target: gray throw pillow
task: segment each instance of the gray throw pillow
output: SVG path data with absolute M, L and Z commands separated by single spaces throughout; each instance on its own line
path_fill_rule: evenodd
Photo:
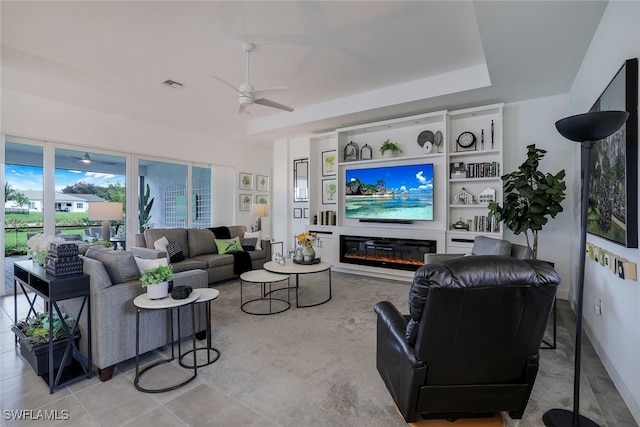
M 91 258 L 102 262 L 111 280 L 111 284 L 118 284 L 127 282 L 133 280 L 137 280 L 139 277 L 139 272 L 133 254 L 127 251 L 104 250 L 100 250 L 93 248 L 89 248 L 85 254 L 86 258 Z

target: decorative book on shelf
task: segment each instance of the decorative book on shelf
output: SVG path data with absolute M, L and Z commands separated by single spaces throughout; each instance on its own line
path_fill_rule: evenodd
M 317 220 L 317 225 L 336 225 L 336 211 L 330 210 L 326 210 L 328 211 L 318 211 Z

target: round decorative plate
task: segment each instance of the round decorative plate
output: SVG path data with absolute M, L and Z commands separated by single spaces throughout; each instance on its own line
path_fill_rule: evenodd
M 419 146 L 423 147 L 425 142 L 427 141 L 434 142 L 434 133 L 428 130 L 426 130 L 421 132 L 418 136 L 417 141 Z
M 442 144 L 443 140 L 443 135 L 441 131 L 437 131 L 435 134 L 434 138 L 434 142 L 433 140 L 435 146 L 438 147 Z
M 427 140 L 422 147 L 425 154 L 430 154 L 433 148 L 433 145 L 431 141 Z

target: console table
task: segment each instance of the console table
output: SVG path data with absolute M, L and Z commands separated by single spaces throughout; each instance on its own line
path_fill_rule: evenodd
M 34 264 L 31 260 L 14 262 L 14 321 L 17 322 L 17 310 L 18 286 L 29 303 L 29 308 L 26 317 L 37 314 L 35 304 L 38 297 L 42 298 L 45 308 L 49 316 L 49 329 L 53 330 L 53 316 L 54 310 L 59 317 L 64 318 L 56 302 L 77 297 L 82 297 L 81 307 L 78 313 L 69 313 L 75 321 L 72 327 L 68 327 L 65 322 L 61 322 L 67 339 L 67 344 L 60 364 L 54 366 L 54 341 L 49 339 L 48 360 L 48 374 L 42 377 L 49 385 L 51 393 L 63 386 L 85 378 L 92 378 L 90 292 L 90 276 L 85 274 L 65 276 L 54 276 L 47 273 L 44 267 Z M 86 305 L 87 325 L 86 337 L 88 346 L 87 356 L 80 352 L 73 338 L 78 332 L 79 320 L 83 312 Z M 65 367 L 68 359 L 72 357 L 70 366 Z M 34 293 L 33 298 L 28 294 L 28 290 Z M 16 347 L 18 344 L 18 340 L 16 335 Z

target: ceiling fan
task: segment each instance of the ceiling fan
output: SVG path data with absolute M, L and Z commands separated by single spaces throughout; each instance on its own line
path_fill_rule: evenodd
M 239 94 L 238 98 L 240 106 L 239 113 L 243 113 L 247 111 L 248 107 L 255 103 L 261 105 L 291 112 L 295 110 L 291 107 L 284 105 L 263 97 L 268 94 L 286 91 L 290 90 L 285 87 L 278 87 L 259 90 L 255 90 L 251 84 L 249 78 L 249 60 L 250 54 L 255 48 L 255 44 L 248 42 L 243 42 L 242 47 L 246 54 L 246 81 L 237 88 L 220 77 L 215 75 L 210 76 L 231 88 Z
M 85 152 L 83 156 L 81 157 L 73 157 L 75 163 L 76 162 L 80 162 L 86 164 L 95 164 L 97 163 L 107 165 L 113 165 L 117 164 L 116 162 L 112 162 L 100 160 L 96 160 L 91 157 L 88 152 Z

